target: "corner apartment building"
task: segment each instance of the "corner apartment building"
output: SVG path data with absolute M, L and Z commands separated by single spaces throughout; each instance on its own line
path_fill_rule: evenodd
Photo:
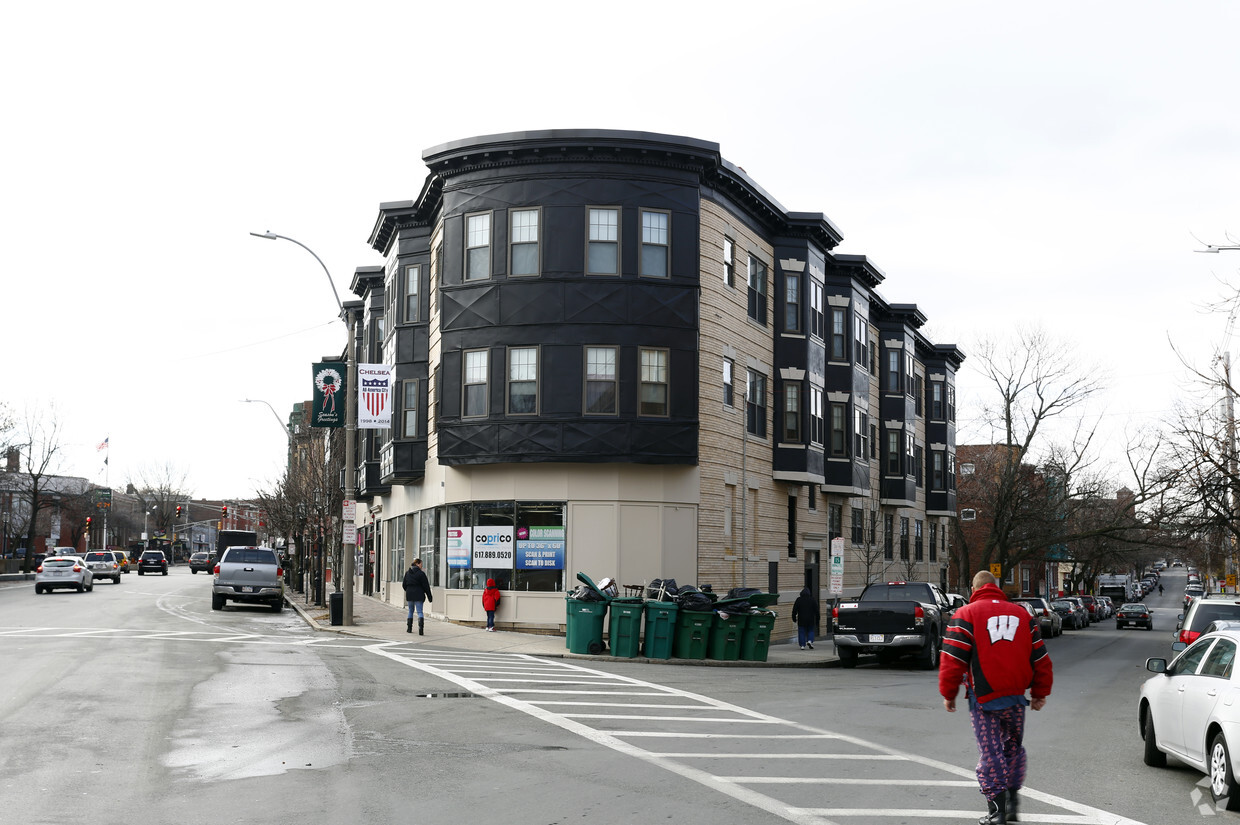
M 955 375 L 964 355 L 953 345 L 933 344 L 920 333 L 926 317 L 912 304 L 889 304 L 876 290 L 886 277 L 866 256 L 834 253 L 843 235 L 823 214 L 789 212 L 708 141 L 630 131 L 554 130 L 474 137 L 428 149 L 422 157 L 430 172 L 414 200 L 382 204 L 368 243 L 385 257 L 385 266 L 357 268 L 351 289 L 364 303 L 356 341 L 361 362 L 395 365 L 393 428 L 361 432 L 358 460 L 359 577 L 373 577 L 375 594 L 401 604 L 400 579 L 412 558 L 421 557 L 434 588 L 433 611 L 456 621 L 481 621 L 480 591 L 490 577 L 506 592 L 498 619 L 502 627 L 553 628 L 564 623 L 564 598 L 578 571 L 631 586 L 664 577 L 725 590 L 742 584 L 781 593 L 788 603 L 805 587 L 826 598 L 830 540 L 844 541 L 846 594 L 872 579 L 913 577 L 946 583 L 948 525 L 955 516 L 954 419 Z M 792 632 L 785 605 L 775 633 Z

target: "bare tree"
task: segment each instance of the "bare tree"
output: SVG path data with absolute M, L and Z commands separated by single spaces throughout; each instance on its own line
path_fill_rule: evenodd
M 149 523 L 149 527 L 156 533 L 170 534 L 176 525 L 177 514 L 176 509 L 178 505 L 184 506 L 191 498 L 187 488 L 187 473 L 169 462 L 159 466 L 144 466 L 137 471 L 137 478 L 129 482 L 148 516 L 144 521 Z
M 1080 411 L 1103 386 L 1096 371 L 1080 363 L 1071 350 L 1036 329 L 1024 329 L 1006 344 L 984 340 L 975 356 L 989 389 L 981 411 L 982 427 L 990 433 L 986 444 L 967 453 L 974 472 L 961 478 L 958 501 L 976 512 L 976 525 L 968 527 L 957 522 L 957 548 L 963 557 L 983 568 L 997 562 L 1006 571 L 1023 559 L 1042 556 L 1048 546 L 1066 542 L 1071 534 L 1073 502 L 1101 494 L 1102 482 L 1093 468 L 1092 446 L 1098 425 L 1081 423 L 1065 431 L 1049 431 L 1070 413 Z M 962 461 L 967 448 L 957 449 Z
M 25 553 L 22 565 L 23 573 L 30 573 L 33 566 L 35 542 L 41 514 L 58 506 L 62 495 L 75 495 L 82 492 L 76 488 L 85 482 L 80 479 L 65 479 L 57 475 L 63 448 L 62 426 L 57 411 L 53 407 L 43 416 L 28 409 L 12 445 L 19 450 L 19 472 L 7 474 L 7 482 L 13 497 L 12 527 L 15 534 L 25 533 Z

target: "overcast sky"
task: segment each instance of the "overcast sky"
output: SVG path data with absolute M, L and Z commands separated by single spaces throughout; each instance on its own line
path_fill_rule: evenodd
M 1169 341 L 1203 365 L 1229 345 L 1226 319 L 1201 310 L 1240 269 L 1240 252 L 1201 255 L 1193 235 L 1215 244 L 1240 235 L 1240 6 L 1233 2 L 815 2 L 445 3 L 401 2 L 117 2 L 23 3 L 7 9 L 0 44 L 4 97 L 0 329 L 4 355 L 0 399 L 21 413 L 57 411 L 66 430 L 62 473 L 105 482 L 99 442 L 110 436 L 108 481 L 115 487 L 169 463 L 184 472 L 194 497 L 244 497 L 280 478 L 286 445 L 271 410 L 239 399 L 263 399 L 285 417 L 294 402 L 310 397 L 310 362 L 342 350 L 346 333 L 318 262 L 296 245 L 249 236 L 267 230 L 298 239 L 320 255 L 345 300 L 354 268 L 383 263 L 366 242 L 381 202 L 416 198 L 427 172 L 420 154 L 437 144 L 478 135 L 549 128 L 632 129 L 708 139 L 789 210 L 825 213 L 845 234 L 839 252 L 867 254 L 886 274 L 883 297 L 922 308 L 931 340 L 970 348 L 980 337 L 1038 324 L 1107 377 L 1111 389 L 1096 409 L 1111 437 L 1167 411 L 1185 384 Z M 958 443 L 986 439 L 963 408 Z M 962 398 L 981 389 L 967 362 L 959 379 Z

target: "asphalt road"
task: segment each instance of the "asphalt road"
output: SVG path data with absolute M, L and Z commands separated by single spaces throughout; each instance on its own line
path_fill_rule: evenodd
M 439 650 L 314 633 L 292 613 L 244 607 L 210 611 L 208 578 L 177 567 L 168 577 L 126 575 L 121 585 L 100 584 L 88 595 L 63 591 L 35 597 L 31 583 L 0 586 L 0 805 L 31 823 L 102 823 L 134 821 L 192 823 L 360 822 L 649 823 L 828 823 L 973 822 L 984 807 L 971 774 L 977 757 L 966 714 L 943 712 L 934 673 L 864 661 L 857 669 L 767 669 L 672 667 L 623 661 L 587 663 Z M 1111 621 L 1048 641 L 1056 672 L 1055 690 L 1045 711 L 1030 714 L 1026 822 L 1188 822 L 1201 817 L 1199 775 L 1183 766 L 1157 770 L 1143 766 L 1134 710 L 1147 656 L 1169 654 L 1183 573 L 1164 577 L 1167 593 L 1156 605 L 1155 631 L 1116 630 Z

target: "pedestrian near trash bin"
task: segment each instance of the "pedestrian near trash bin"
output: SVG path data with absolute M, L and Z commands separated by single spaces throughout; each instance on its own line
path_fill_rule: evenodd
M 798 642 L 801 650 L 812 649 L 816 631 L 820 616 L 819 605 L 808 588 L 803 588 L 793 605 L 791 617 L 798 627 Z
M 420 559 L 414 559 L 402 580 L 402 585 L 405 592 L 408 607 L 407 622 L 407 632 L 412 634 L 412 625 L 415 609 L 418 620 L 418 635 L 424 635 L 424 601 L 433 601 L 430 583 L 422 568 Z
M 501 600 L 501 594 L 493 578 L 488 578 L 482 596 L 482 604 L 487 616 L 487 623 L 486 630 L 491 632 L 495 631 L 494 622 L 495 613 Z
M 988 813 L 979 820 L 979 825 L 1005 825 L 1018 817 L 1018 793 L 1024 782 L 1027 760 L 1023 742 L 1026 704 L 1039 712 L 1045 705 L 1053 683 L 1052 663 L 1041 638 L 1038 619 L 1010 601 L 998 586 L 996 577 L 988 571 L 979 571 L 973 579 L 974 591 L 967 605 L 956 610 L 947 627 L 941 653 L 939 688 L 947 712 L 954 712 L 958 687 L 965 682 L 972 724 L 979 749 L 979 761 L 976 771 L 980 788 L 987 801 Z M 1032 702 L 1025 698 L 1029 690 Z

